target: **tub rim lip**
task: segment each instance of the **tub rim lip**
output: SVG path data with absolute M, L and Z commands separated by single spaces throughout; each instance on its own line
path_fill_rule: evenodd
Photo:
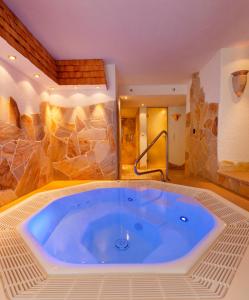
M 24 221 L 19 224 L 16 228 L 32 252 L 37 261 L 41 265 L 48 275 L 84 274 L 95 273 L 93 274 L 110 273 L 148 273 L 183 274 L 188 273 L 191 269 L 205 253 L 223 231 L 227 225 L 219 218 L 197 199 L 192 196 L 186 196 L 191 198 L 200 205 L 203 206 L 214 219 L 214 226 L 187 254 L 175 260 L 168 262 L 141 264 L 75 264 L 63 262 L 48 254 L 27 229 L 28 221 L 53 202 L 68 195 L 66 194 L 54 197 L 47 203 L 43 207 L 39 208 Z M 32 201 L 38 194 L 56 195 L 56 191 L 72 191 L 70 195 L 81 192 L 92 190 L 99 188 L 110 188 L 114 187 L 129 188 L 135 188 L 138 186 L 128 186 L 133 181 L 129 180 L 124 181 L 102 181 L 93 187 L 92 188 L 93 182 L 81 184 L 76 186 L 66 187 L 62 189 L 43 192 L 34 195 L 30 197 L 29 201 Z M 141 188 L 141 183 L 143 188 L 150 189 L 152 188 L 161 190 L 167 192 L 167 188 L 168 184 L 164 185 L 164 189 L 157 184 L 157 181 L 146 180 L 135 183 Z M 186 186 L 176 185 L 174 186 L 179 186 L 179 191 L 172 192 L 184 195 L 183 192 L 181 193 L 180 189 L 184 190 Z M 197 189 L 201 191 L 210 192 L 209 190 L 201 189 L 193 187 L 186 187 L 193 191 Z

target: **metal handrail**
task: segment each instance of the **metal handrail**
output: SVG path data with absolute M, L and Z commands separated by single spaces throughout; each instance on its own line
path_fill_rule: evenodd
M 161 174 L 161 180 L 164 181 L 169 181 L 168 174 L 168 134 L 166 130 L 164 130 L 159 133 L 147 147 L 138 157 L 135 161 L 134 170 L 135 174 L 137 175 L 141 175 L 153 173 L 157 173 L 156 172 Z M 137 167 L 138 165 L 138 164 L 143 157 L 152 147 L 162 135 L 165 135 L 166 141 L 166 167 L 165 176 L 162 169 L 156 169 L 144 171 L 138 171 Z

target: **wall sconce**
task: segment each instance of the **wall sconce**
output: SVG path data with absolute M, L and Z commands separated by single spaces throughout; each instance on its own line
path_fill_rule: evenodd
M 178 121 L 181 116 L 181 114 L 179 113 L 174 113 L 176 114 L 172 114 L 171 117 L 172 117 L 174 121 Z
M 239 97 L 242 95 L 245 89 L 247 81 L 247 74 L 249 71 L 247 70 L 238 70 L 240 71 L 233 72 L 232 75 L 232 81 L 234 93 Z

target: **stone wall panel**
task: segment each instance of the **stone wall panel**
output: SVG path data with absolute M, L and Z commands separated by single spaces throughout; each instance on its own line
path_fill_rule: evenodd
M 205 94 L 201 86 L 199 75 L 197 73 L 192 76 L 192 82 L 190 90 L 190 111 L 186 117 L 186 137 L 186 151 L 185 155 L 186 163 L 185 171 L 187 176 L 200 176 L 220 185 L 232 191 L 245 197 L 249 198 L 249 162 L 244 162 L 236 163 L 228 161 L 223 161 L 218 163 L 217 145 L 218 127 L 218 111 L 219 107 L 218 103 L 205 103 Z M 242 176 L 243 180 L 239 177 Z
M 111 102 L 82 107 L 69 108 L 53 105 L 47 102 L 42 102 L 40 106 L 40 113 L 20 115 L 18 108 L 13 98 L 11 102 L 5 99 L 1 98 L 0 104 L 5 107 L 8 112 L 8 118 L 0 115 L 0 164 L 1 169 L 0 174 L 0 205 L 32 191 L 53 180 L 90 179 L 117 179 L 117 147 L 115 129 L 116 131 L 115 115 L 115 102 Z M 3 194 L 10 199 L 1 200 Z
M 186 160 L 186 175 L 191 176 L 200 176 L 216 183 L 218 177 L 217 172 L 218 168 L 217 155 L 217 136 L 218 114 L 218 103 L 209 103 L 205 102 L 205 91 L 202 90 L 199 74 L 195 73 L 192 78 L 192 82 L 190 90 L 190 113 L 187 114 L 186 123 L 186 152 L 185 156 Z

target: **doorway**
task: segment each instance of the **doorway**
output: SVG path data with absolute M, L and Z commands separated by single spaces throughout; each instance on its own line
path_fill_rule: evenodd
M 147 108 L 147 144 L 150 145 L 153 140 L 161 131 L 166 130 L 167 132 L 167 108 Z M 161 137 L 148 152 L 147 157 L 147 166 L 149 169 L 153 169 L 158 168 L 164 169 L 166 164 L 166 143 L 165 138 Z
M 180 169 L 184 169 L 185 157 L 185 125 L 186 121 L 185 114 L 185 96 L 178 95 L 168 95 L 164 96 L 124 96 L 120 98 L 119 107 L 119 161 L 120 179 L 156 179 L 160 180 L 159 174 L 149 174 L 137 176 L 134 171 L 134 165 L 135 161 L 139 156 L 162 130 L 167 130 L 169 139 L 169 168 Z M 165 170 L 166 162 L 166 139 L 162 136 L 144 156 L 140 161 L 138 168 L 142 171 L 154 169 L 161 169 Z

